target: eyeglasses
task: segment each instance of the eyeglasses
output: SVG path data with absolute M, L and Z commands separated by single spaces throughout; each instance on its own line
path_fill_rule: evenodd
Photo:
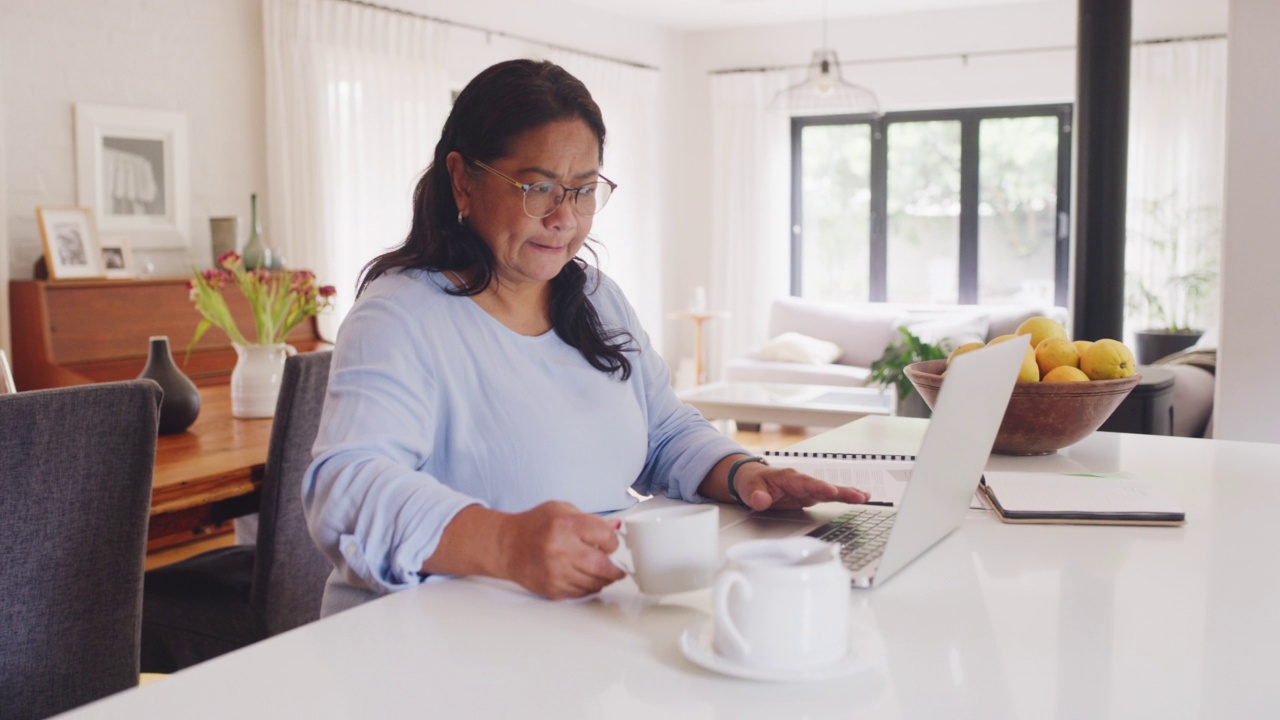
M 573 207 L 579 215 L 590 216 L 598 213 L 606 205 L 617 185 L 603 176 L 598 181 L 587 183 L 579 187 L 570 187 L 557 182 L 546 181 L 529 184 L 520 182 L 478 160 L 471 160 L 475 165 L 521 189 L 523 194 L 523 210 L 530 218 L 541 219 L 552 215 L 572 192 L 573 198 Z

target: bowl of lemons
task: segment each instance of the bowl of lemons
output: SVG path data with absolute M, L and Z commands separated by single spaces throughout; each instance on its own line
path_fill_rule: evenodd
M 1014 334 L 994 338 L 987 345 L 1002 342 L 1024 335 L 1031 335 L 1030 344 L 993 447 L 993 452 L 1010 455 L 1044 455 L 1080 441 L 1098 428 L 1140 381 L 1133 353 L 1122 342 L 1112 339 L 1070 341 L 1064 326 L 1051 318 L 1033 317 L 1020 325 Z M 947 359 L 919 362 L 907 366 L 904 371 L 929 406 L 933 406 L 944 379 L 947 364 L 958 355 L 984 347 L 983 343 L 968 343 L 955 349 Z

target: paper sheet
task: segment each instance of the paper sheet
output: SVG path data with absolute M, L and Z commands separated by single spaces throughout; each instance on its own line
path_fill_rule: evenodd
M 1009 512 L 1047 512 L 1112 514 L 1135 513 L 1183 513 L 1183 508 L 1153 483 L 1115 474 L 1105 475 L 1049 473 L 989 472 L 985 474 L 986 481 L 1003 508 Z

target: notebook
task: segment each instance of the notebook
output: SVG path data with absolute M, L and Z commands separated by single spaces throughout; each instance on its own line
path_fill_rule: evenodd
M 959 526 L 976 490 L 1030 341 L 1017 338 L 956 357 L 951 363 L 909 474 L 910 479 L 898 508 L 859 505 L 831 521 L 815 527 L 795 522 L 795 514 L 752 513 L 746 520 L 759 535 L 773 535 L 780 525 L 784 534 L 806 534 L 840 544 L 841 555 L 856 587 L 880 585 Z
M 994 514 L 1004 522 L 1015 523 L 1177 525 L 1185 524 L 1185 511 L 1156 485 L 1120 474 L 988 472 L 980 486 L 980 493 Z

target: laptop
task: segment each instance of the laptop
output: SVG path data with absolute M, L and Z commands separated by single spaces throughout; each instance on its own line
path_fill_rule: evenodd
M 957 528 L 971 505 L 1030 341 L 1020 337 L 957 356 L 949 365 L 901 502 L 896 508 L 860 505 L 817 527 L 807 526 L 791 534 L 806 534 L 841 545 L 841 555 L 856 588 L 880 585 Z M 753 513 L 748 522 L 758 529 L 771 522 L 783 521 L 795 528 L 794 518 L 773 518 L 767 513 Z

